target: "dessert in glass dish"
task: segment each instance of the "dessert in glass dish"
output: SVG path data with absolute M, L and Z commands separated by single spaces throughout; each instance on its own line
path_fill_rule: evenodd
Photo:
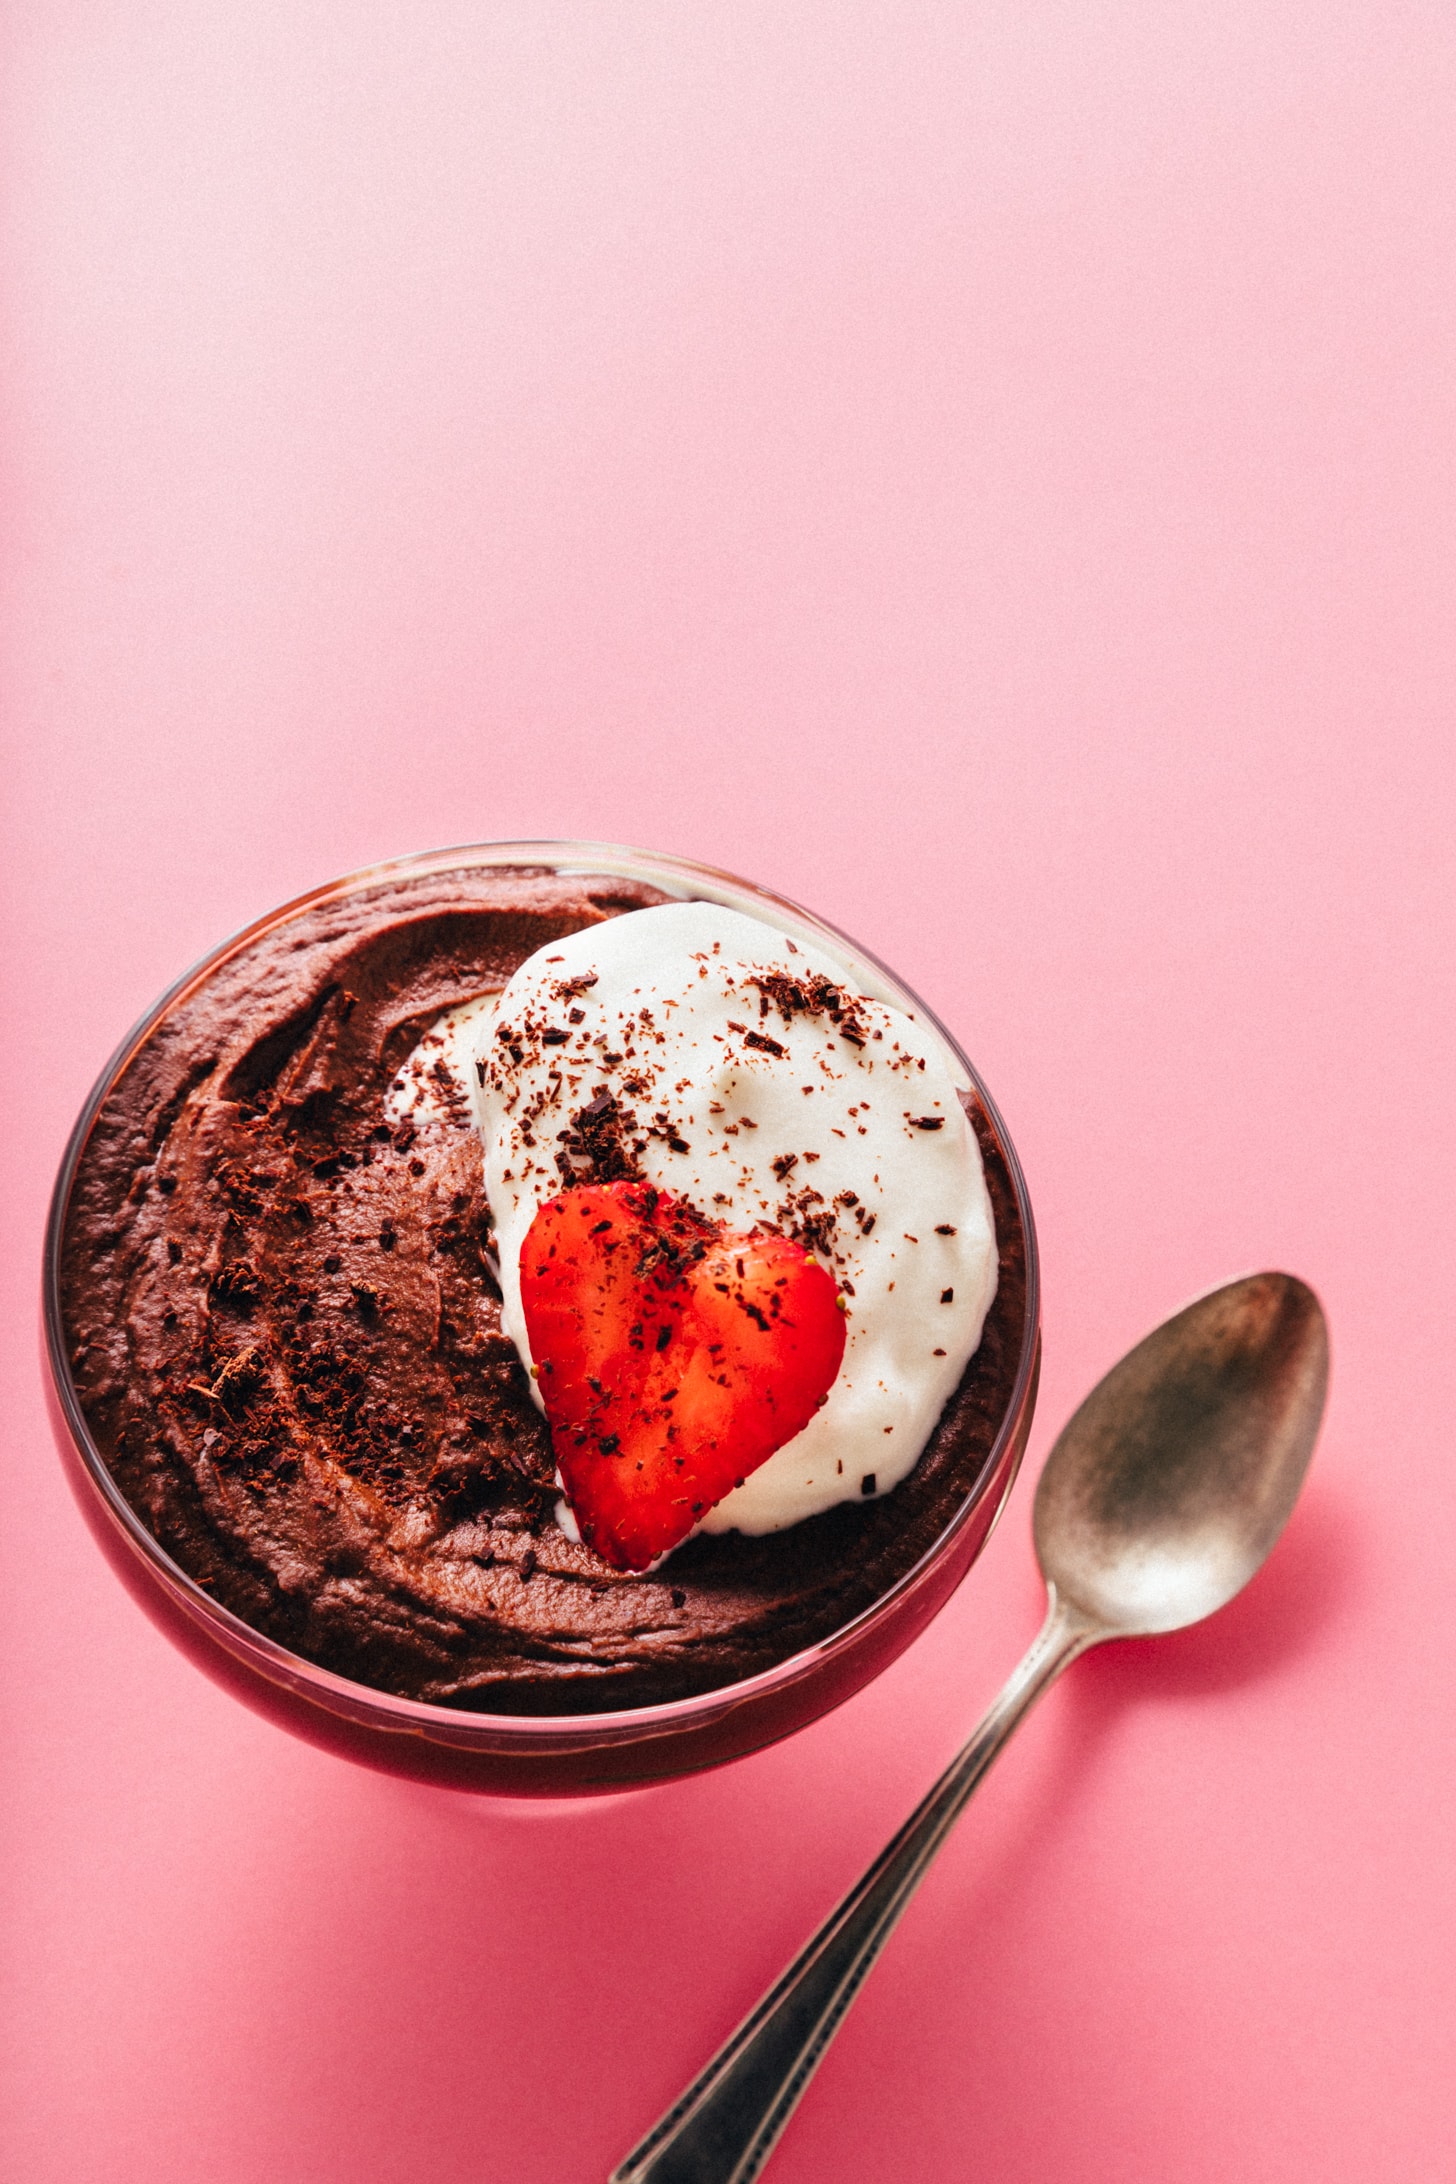
M 611 1790 L 736 1758 L 817 1718 L 902 1652 L 967 1571 L 1009 1490 L 1031 1421 L 1038 1351 L 1036 1254 L 1029 1205 L 1013 1149 L 989 1097 L 949 1034 L 882 966 L 828 926 L 768 892 L 680 859 L 589 844 L 520 843 L 451 850 L 373 868 L 290 903 L 226 944 L 164 997 L 109 1064 L 78 1122 L 57 1183 L 47 1242 L 45 1316 L 58 1434 L 78 1496 L 112 1562 L 156 1619 L 210 1672 L 259 1709 L 316 1742 L 398 1772 L 466 1787 L 545 1796 Z

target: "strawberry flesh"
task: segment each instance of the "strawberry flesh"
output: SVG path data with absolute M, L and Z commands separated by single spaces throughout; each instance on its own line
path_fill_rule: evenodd
M 668 1192 L 637 1181 L 573 1187 L 539 1207 L 521 1249 L 523 1316 L 566 1495 L 586 1542 L 618 1569 L 641 1571 L 686 1537 L 706 1512 L 805 1426 L 823 1402 L 840 1368 L 845 1342 L 845 1316 L 831 1275 L 796 1242 L 773 1231 L 732 1234 Z

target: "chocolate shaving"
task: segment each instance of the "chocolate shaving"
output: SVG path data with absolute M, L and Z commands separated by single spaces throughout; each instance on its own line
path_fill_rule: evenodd
M 226 1263 L 213 1275 L 209 1283 L 209 1303 L 229 1305 L 244 1313 L 250 1312 L 262 1295 L 262 1284 L 256 1269 L 246 1259 Z
M 231 1414 L 236 1415 L 244 1409 L 262 1384 L 266 1370 L 258 1347 L 251 1346 L 229 1360 L 209 1390 L 214 1401 Z
M 642 1146 L 635 1113 L 622 1108 L 610 1088 L 602 1087 L 573 1115 L 570 1126 L 556 1134 L 560 1149 L 554 1159 L 564 1183 L 603 1183 L 641 1179 L 639 1155 Z

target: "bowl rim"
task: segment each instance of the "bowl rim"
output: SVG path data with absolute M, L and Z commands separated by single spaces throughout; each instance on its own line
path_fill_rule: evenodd
M 855 1646 L 926 1581 L 982 1506 L 1022 1419 L 1039 1361 L 1040 1275 L 1033 1213 L 1020 1161 L 999 1109 L 974 1066 L 939 1017 L 888 965 L 841 929 L 777 891 L 692 859 L 612 843 L 540 840 L 466 843 L 384 859 L 305 891 L 236 930 L 179 976 L 132 1026 L 101 1070 L 69 1134 L 52 1193 L 45 1227 L 42 1291 L 44 1345 L 54 1392 L 87 1481 L 125 1541 L 179 1606 L 230 1653 L 272 1681 L 350 1720 L 471 1749 L 519 1751 L 555 1744 L 577 1748 L 673 1734 L 790 1687 Z M 970 1486 L 931 1544 L 888 1589 L 832 1633 L 750 1677 L 671 1701 L 581 1713 L 501 1713 L 411 1699 L 344 1677 L 289 1650 L 210 1596 L 164 1548 L 117 1485 L 91 1433 L 71 1372 L 61 1302 L 61 1249 L 77 1171 L 99 1114 L 123 1074 L 167 1012 L 226 962 L 272 929 L 324 903 L 418 874 L 533 868 L 573 875 L 636 878 L 745 911 L 767 923 L 780 912 L 838 955 L 863 986 L 866 965 L 888 1001 L 910 1008 L 942 1042 L 955 1071 L 983 1109 L 1007 1169 L 1025 1241 L 1025 1297 L 1016 1374 L 996 1435 Z

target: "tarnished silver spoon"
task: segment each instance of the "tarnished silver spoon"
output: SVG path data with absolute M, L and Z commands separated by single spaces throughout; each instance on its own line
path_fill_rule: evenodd
M 1164 1633 L 1195 1623 L 1231 1601 L 1264 1562 L 1293 1508 L 1312 1451 L 1324 1403 L 1329 1350 L 1324 1315 L 1312 1290 L 1291 1275 L 1263 1272 L 1229 1284 L 1195 1302 L 1143 1339 L 1093 1390 L 1058 1437 L 1037 1486 L 1032 1527 L 1049 1603 L 1041 1633 L 956 1760 L 770 1991 L 653 2130 L 614 2172 L 608 2184 L 746 2184 L 759 2173 L 861 1984 L 976 1786 L 1031 1706 L 1079 1653 L 1106 1639 Z

